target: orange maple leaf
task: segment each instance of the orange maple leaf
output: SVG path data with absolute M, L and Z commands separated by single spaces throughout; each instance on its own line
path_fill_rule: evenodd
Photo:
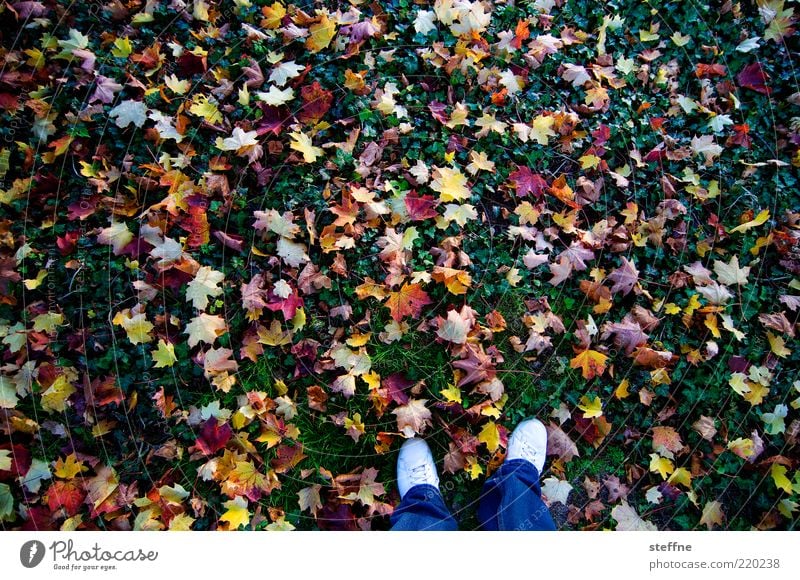
M 570 362 L 570 367 L 574 369 L 582 368 L 582 377 L 588 380 L 601 375 L 605 372 L 606 367 L 607 355 L 591 349 L 587 349 L 577 354 Z
M 398 323 L 406 316 L 418 317 L 423 307 L 433 302 L 427 293 L 422 289 L 420 284 L 409 284 L 405 283 L 399 291 L 390 293 L 386 305 L 390 310 L 392 318 Z

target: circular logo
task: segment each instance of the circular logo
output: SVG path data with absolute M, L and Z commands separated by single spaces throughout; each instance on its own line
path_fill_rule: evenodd
M 37 540 L 30 540 L 23 544 L 20 550 L 20 560 L 23 566 L 27 568 L 33 568 L 40 564 L 44 557 L 46 549 L 44 544 Z

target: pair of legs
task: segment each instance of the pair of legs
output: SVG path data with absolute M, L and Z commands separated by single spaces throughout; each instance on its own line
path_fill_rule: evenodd
M 545 461 L 547 442 L 547 433 L 543 424 L 535 419 L 529 419 L 520 424 L 509 438 L 506 460 L 484 485 L 477 514 L 482 529 L 494 531 L 555 530 L 556 526 L 547 507 L 542 500 L 539 479 Z M 398 458 L 398 485 L 402 501 L 391 517 L 392 531 L 454 531 L 458 529 L 457 523 L 446 506 L 438 488 L 439 481 L 432 454 L 428 446 L 422 439 L 414 438 L 404 442 Z

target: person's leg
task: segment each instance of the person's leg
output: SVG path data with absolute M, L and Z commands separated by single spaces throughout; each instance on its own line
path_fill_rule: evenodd
M 546 429 L 540 421 L 534 419 L 525 421 L 517 427 L 509 440 L 507 457 L 503 464 L 487 481 L 484 486 L 477 514 L 482 529 L 492 531 L 555 530 L 556 527 L 549 510 L 542 500 L 539 479 L 546 455 L 547 439 Z
M 401 502 L 390 517 L 393 531 L 457 531 L 457 525 L 446 506 L 438 489 L 439 481 L 432 454 L 428 446 L 422 439 L 413 438 L 404 443 L 398 456 L 397 467 L 397 481 Z
M 484 486 L 477 514 L 482 529 L 491 531 L 504 530 L 508 531 L 541 530 L 555 530 L 556 526 L 547 507 L 541 498 L 541 490 L 539 482 L 539 473 L 534 465 L 525 459 L 507 460 L 487 481 Z
M 395 510 L 390 517 L 391 531 L 454 531 L 458 529 L 457 524 L 448 510 L 438 489 L 432 485 L 424 484 L 414 486 L 404 495 L 399 506 Z

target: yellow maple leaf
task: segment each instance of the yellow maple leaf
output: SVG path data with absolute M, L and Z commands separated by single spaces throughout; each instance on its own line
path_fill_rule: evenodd
M 605 364 L 608 358 L 605 354 L 599 352 L 591 349 L 588 349 L 581 352 L 571 359 L 570 363 L 570 367 L 574 369 L 581 368 L 583 378 L 589 380 L 595 377 L 603 374 L 606 368 Z
M 229 523 L 228 529 L 234 530 L 243 525 L 245 526 L 249 525 L 250 519 L 247 502 L 243 497 L 238 496 L 232 500 L 224 502 L 223 506 L 226 510 L 219 519 Z
M 786 348 L 784 339 L 780 336 L 768 331 L 767 336 L 770 346 L 771 350 L 777 357 L 784 358 L 790 355 L 792 351 L 790 349 Z
M 667 482 L 674 485 L 677 484 L 685 486 L 687 489 L 691 489 L 691 481 L 692 477 L 690 472 L 684 467 L 680 467 L 673 472 L 669 477 Z
M 433 173 L 433 180 L 430 187 L 435 191 L 439 192 L 439 200 L 443 202 L 458 201 L 462 201 L 468 199 L 471 193 L 467 185 L 467 178 L 457 169 L 436 167 Z
M 171 519 L 169 526 L 169 531 L 190 531 L 195 519 L 187 514 L 183 513 L 184 514 L 179 514 Z
M 486 444 L 487 448 L 490 453 L 494 453 L 498 448 L 500 444 L 500 435 L 496 423 L 492 422 L 488 422 L 482 429 L 478 436 L 478 440 L 482 443 Z
M 283 4 L 279 2 L 275 2 L 271 5 L 262 7 L 262 14 L 266 17 L 261 20 L 261 26 L 267 29 L 277 29 L 281 24 L 282 19 L 286 14 L 286 10 Z
M 579 160 L 581 164 L 581 169 L 593 169 L 598 167 L 600 163 L 601 159 L 597 156 L 592 154 L 580 156 Z
M 37 331 L 49 333 L 56 331 L 56 326 L 63 324 L 64 316 L 60 313 L 49 312 L 38 315 L 34 319 L 33 329 Z
M 68 398 L 78 390 L 72 385 L 64 375 L 59 375 L 47 390 L 42 393 L 41 402 L 42 408 L 47 411 L 64 412 L 66 409 L 66 403 Z
M 621 400 L 627 397 L 631 394 L 628 390 L 629 386 L 629 382 L 628 379 L 623 379 L 620 383 L 615 390 L 614 395 L 616 398 Z
M 786 467 L 777 463 L 773 463 L 770 472 L 770 474 L 777 488 L 782 490 L 789 494 L 792 493 L 791 481 L 786 477 L 787 469 Z
M 724 518 L 724 514 L 721 509 L 722 505 L 719 501 L 710 501 L 704 506 L 700 523 L 706 525 L 709 530 L 715 525 L 722 525 Z
M 158 368 L 171 367 L 177 360 L 174 350 L 174 345 L 165 341 L 164 339 L 160 339 L 156 350 L 151 353 L 152 358 L 155 363 L 154 368 Z
M 471 480 L 475 480 L 484 473 L 483 468 L 478 464 L 477 460 L 474 456 L 470 456 L 466 458 L 467 465 L 463 468 L 469 475 Z
M 649 469 L 652 472 L 661 474 L 662 479 L 666 480 L 668 475 L 674 471 L 674 465 L 672 461 L 667 458 L 662 457 L 655 453 L 650 454 L 651 459 Z
M 764 224 L 768 220 L 770 216 L 770 212 L 765 209 L 760 212 L 754 219 L 741 224 L 729 230 L 729 233 L 735 233 L 746 232 L 752 228 Z
M 145 313 L 140 313 L 130 317 L 124 317 L 121 322 L 122 327 L 126 332 L 128 338 L 132 344 L 148 343 L 154 340 L 150 333 L 154 327 L 147 319 Z
M 721 334 L 718 327 L 717 316 L 713 313 L 708 313 L 704 320 L 704 325 L 710 330 L 713 337 L 716 338 L 721 338 Z
M 217 124 L 222 122 L 223 118 L 216 104 L 205 95 L 199 94 L 194 97 L 192 104 L 189 109 L 189 112 L 197 116 L 201 117 L 208 122 L 212 124 Z
M 54 468 L 54 472 L 55 476 L 66 480 L 73 479 L 76 475 L 89 470 L 82 462 L 77 459 L 76 455 L 73 453 L 63 459 L 59 458 L 56 462 Z
M 319 147 L 314 146 L 310 137 L 301 132 L 291 132 L 290 136 L 292 140 L 290 144 L 290 148 L 299 152 L 303 155 L 303 158 L 306 163 L 312 163 L 316 161 L 317 157 L 323 155 L 324 151 Z
M 441 390 L 441 395 L 449 402 L 461 404 L 462 402 L 462 395 L 460 389 L 454 384 L 450 383 L 446 388 Z
M 552 130 L 555 120 L 552 116 L 539 115 L 532 121 L 532 129 L 530 133 L 530 137 L 536 140 L 539 145 L 547 145 L 550 137 L 555 137 L 556 133 Z
M 119 58 L 127 58 L 133 51 L 133 47 L 128 37 L 124 37 L 115 39 L 111 52 L 112 56 Z
M 578 407 L 583 411 L 583 418 L 591 418 L 603 416 L 602 407 L 602 400 L 594 394 L 591 399 L 589 396 L 585 395 L 580 398 Z
M 764 399 L 769 393 L 769 387 L 760 383 L 751 383 L 750 390 L 742 395 L 744 400 L 748 401 L 752 406 L 756 406 L 762 403 Z
M 313 54 L 329 46 L 336 32 L 336 22 L 328 18 L 328 14 L 322 14 L 319 20 L 309 27 L 310 34 L 306 40 L 305 45 Z
M 748 438 L 738 438 L 728 443 L 727 448 L 740 457 L 746 459 L 754 454 L 754 443 L 752 439 Z

